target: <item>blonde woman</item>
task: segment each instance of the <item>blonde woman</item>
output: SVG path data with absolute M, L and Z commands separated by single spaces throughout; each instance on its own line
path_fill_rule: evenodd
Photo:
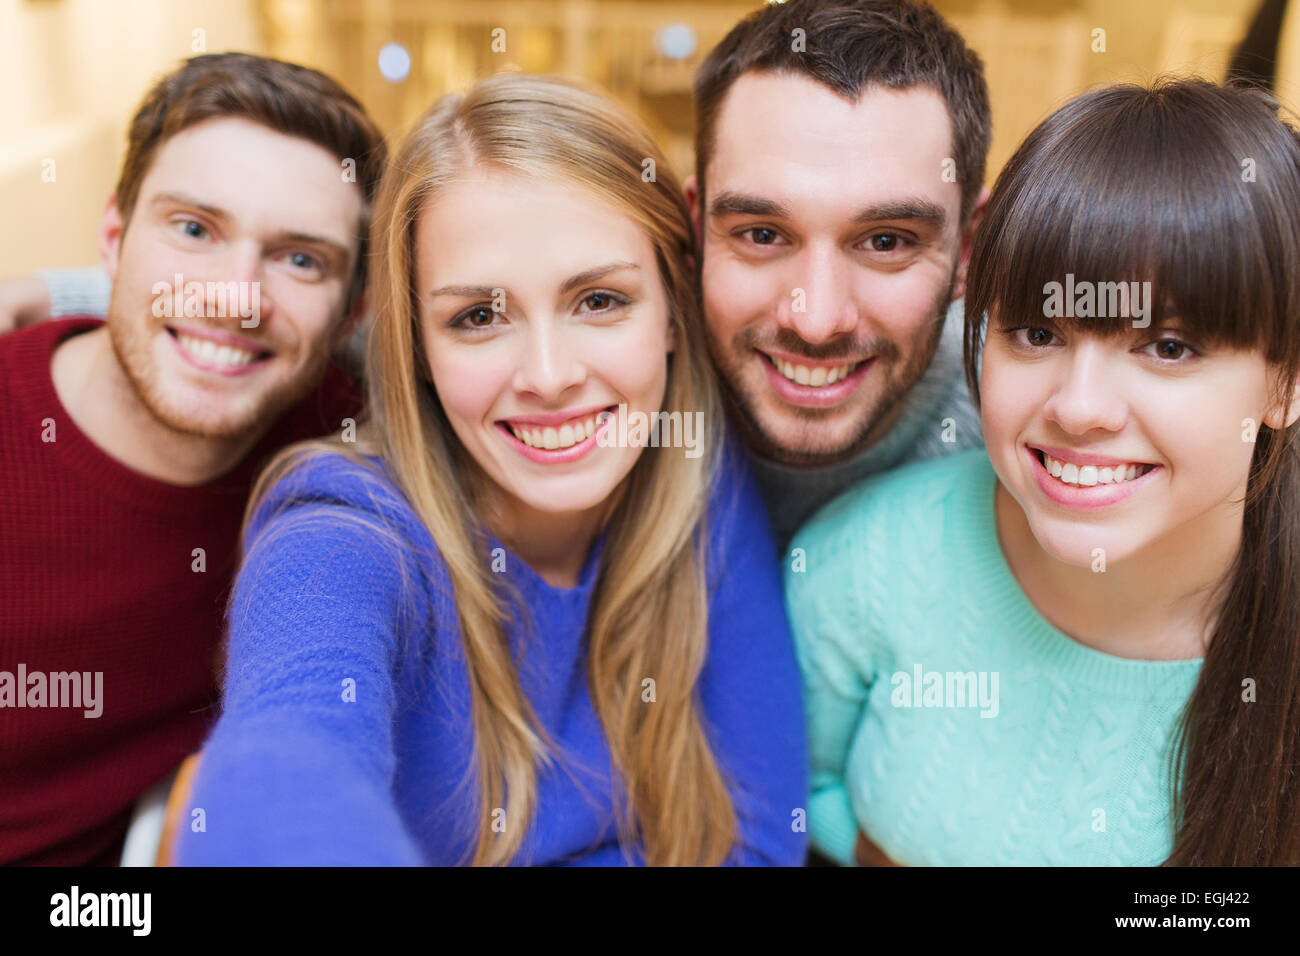
M 177 850 L 180 864 L 801 864 L 806 771 L 798 676 L 767 519 L 737 443 L 727 432 L 706 352 L 693 280 L 691 224 L 675 178 L 643 127 L 603 97 L 562 80 L 514 74 L 495 77 L 437 103 L 400 145 L 382 185 L 373 223 L 376 318 L 368 360 L 369 416 L 356 438 L 295 447 L 268 467 L 249 507 L 242 569 L 232 597 L 224 713 L 205 747 L 190 805 L 204 810 L 206 829 L 184 828 Z

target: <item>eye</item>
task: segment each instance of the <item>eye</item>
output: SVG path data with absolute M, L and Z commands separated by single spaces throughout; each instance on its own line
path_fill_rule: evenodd
M 894 251 L 903 245 L 905 241 L 902 237 L 897 234 L 889 233 L 881 233 L 868 238 L 868 244 L 872 251 L 885 253 Z
M 201 239 L 205 238 L 208 234 L 206 227 L 196 220 L 190 219 L 180 220 L 179 225 L 182 233 L 190 238 Z
M 1180 340 L 1169 338 L 1150 343 L 1146 348 L 1155 350 L 1147 354 L 1152 354 L 1155 358 L 1171 364 L 1176 363 L 1180 360 L 1197 354 L 1188 344 Z
M 758 245 L 772 245 L 780 238 L 778 233 L 774 230 L 767 227 L 753 227 L 740 233 L 741 236 L 750 235 L 751 241 Z
M 479 305 L 466 310 L 455 317 L 449 325 L 454 328 L 462 328 L 470 330 L 486 330 L 493 325 L 497 314 L 489 306 Z
M 579 311 L 596 313 L 609 312 L 628 304 L 628 300 L 609 292 L 599 291 L 588 294 L 581 300 Z
M 321 269 L 321 263 L 314 257 L 306 253 L 300 252 L 296 252 L 289 255 L 288 260 L 292 266 L 302 269 Z
M 1051 329 L 1043 327 L 1013 327 L 999 330 L 1009 337 L 1014 346 L 1024 349 L 1036 349 L 1048 346 L 1056 336 Z

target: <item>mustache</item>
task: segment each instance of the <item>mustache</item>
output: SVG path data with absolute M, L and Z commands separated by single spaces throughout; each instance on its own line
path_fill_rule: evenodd
M 847 338 L 820 344 L 808 343 L 790 329 L 779 329 L 771 336 L 762 335 L 757 329 L 744 329 L 736 338 L 735 343 L 738 350 L 758 349 L 764 351 L 776 351 L 815 362 L 838 361 L 846 364 L 861 361 L 871 357 L 879 357 L 887 359 L 897 358 L 901 351 L 892 341 L 878 337 L 869 339 Z

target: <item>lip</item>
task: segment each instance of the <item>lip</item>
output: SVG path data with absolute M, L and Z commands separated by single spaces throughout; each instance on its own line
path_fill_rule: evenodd
M 264 356 L 266 349 L 249 347 L 245 340 L 239 341 L 218 338 L 213 334 L 200 335 L 185 329 L 175 329 L 168 327 L 167 339 L 177 355 L 190 366 L 205 372 L 228 377 L 237 377 L 252 374 L 273 358 L 273 354 Z M 220 365 L 204 361 L 181 346 L 176 332 L 182 332 L 187 336 L 209 339 L 217 344 L 232 345 L 248 351 L 255 351 L 260 356 L 245 364 L 236 366 Z
M 1154 465 L 1140 477 L 1117 484 L 1100 484 L 1087 487 L 1077 487 L 1064 484 L 1051 476 L 1040 461 L 1037 452 L 1040 448 L 1053 457 L 1063 457 L 1044 447 L 1024 445 L 1024 450 L 1030 461 L 1039 486 L 1045 495 L 1054 502 L 1065 507 L 1082 510 L 1096 510 L 1112 506 L 1126 500 L 1143 488 L 1149 479 L 1163 471 L 1162 465 Z M 1085 464 L 1099 464 L 1103 466 L 1129 463 L 1118 459 L 1106 459 L 1102 456 L 1086 456 Z
M 1110 467 L 1131 464 L 1154 464 L 1134 458 L 1118 458 L 1090 453 L 1084 453 L 1059 447 L 1039 445 L 1030 445 L 1032 449 L 1043 451 L 1050 456 L 1065 461 L 1071 462 L 1077 465 L 1094 465 L 1100 467 Z
M 768 357 L 781 358 L 794 364 L 802 364 L 809 368 L 822 367 L 831 368 L 849 363 L 844 361 L 828 363 L 815 363 L 811 365 L 806 360 L 789 357 L 756 349 L 757 354 L 766 371 L 771 389 L 782 399 L 790 404 L 807 407 L 832 407 L 841 403 L 854 393 L 877 360 L 874 356 L 862 361 L 848 376 L 831 385 L 818 387 L 801 385 L 788 379 L 776 368 Z
M 531 461 L 545 465 L 554 465 L 570 463 L 582 459 L 595 448 L 603 431 L 607 430 L 618 417 L 617 406 L 613 406 L 615 412 L 598 424 L 592 434 L 581 442 L 567 448 L 551 450 L 535 448 L 524 443 L 515 437 L 503 420 L 496 422 L 495 426 L 515 450 Z M 523 418 L 508 420 L 523 423 L 544 424 Z M 597 413 L 608 409 L 612 406 L 598 406 L 593 410 Z M 578 416 L 569 414 L 562 422 Z M 556 424 L 552 421 L 545 424 Z
M 526 415 L 504 418 L 498 421 L 518 425 L 527 425 L 550 426 L 560 425 L 577 418 L 586 418 L 616 406 L 608 405 L 600 405 L 554 413 Z

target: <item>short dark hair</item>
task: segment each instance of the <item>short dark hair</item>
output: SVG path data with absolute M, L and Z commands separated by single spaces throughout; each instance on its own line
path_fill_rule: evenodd
M 696 73 L 694 88 L 696 116 L 696 180 L 702 197 L 705 189 L 705 169 L 715 147 L 714 134 L 722 103 L 733 83 L 748 71 L 805 75 L 855 102 L 869 85 L 898 89 L 929 85 L 943 97 L 949 111 L 958 177 L 962 191 L 962 220 L 970 214 L 984 178 L 992 125 L 988 92 L 981 60 L 950 25 L 928 4 L 909 0 L 792 0 L 757 10 L 738 23 L 708 55 Z M 803 49 L 796 52 L 792 38 L 796 29 L 802 30 Z
M 351 159 L 356 163 L 356 181 L 363 194 L 363 213 L 360 225 L 358 255 L 347 302 L 350 307 L 365 286 L 369 212 L 386 159 L 385 137 L 358 102 L 331 78 L 313 69 L 275 59 L 244 53 L 203 54 L 189 59 L 159 81 L 146 96 L 129 127 L 127 150 L 114 196 L 124 221 L 128 222 L 138 198 L 139 188 L 159 148 L 170 137 L 205 120 L 222 117 L 241 117 L 322 147 L 340 159 Z

